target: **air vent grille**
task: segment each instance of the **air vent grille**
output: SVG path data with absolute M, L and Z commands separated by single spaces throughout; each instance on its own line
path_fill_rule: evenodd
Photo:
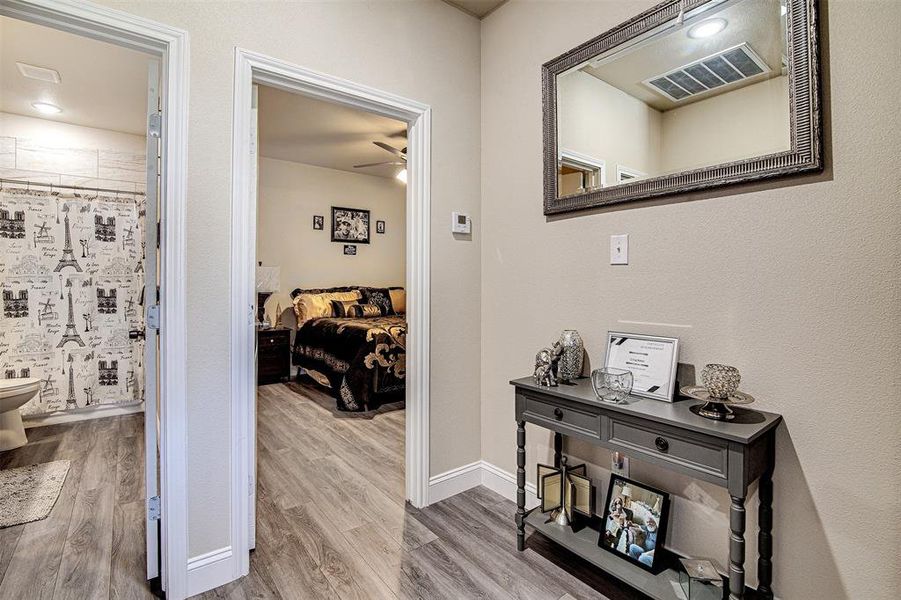
M 699 60 L 669 72 L 644 80 L 644 85 L 673 101 L 678 102 L 713 89 L 733 84 L 770 71 L 769 67 L 751 48 L 746 42 Z
M 17 62 L 16 64 L 19 71 L 24 77 L 41 81 L 53 83 L 57 84 L 61 82 L 61 78 L 58 71 L 51 69 L 28 64 L 27 63 Z

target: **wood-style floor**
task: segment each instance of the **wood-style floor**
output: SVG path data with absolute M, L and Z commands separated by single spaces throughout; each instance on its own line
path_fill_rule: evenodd
M 472 598 L 557 600 L 562 598 L 630 600 L 637 596 L 603 577 L 575 556 L 560 551 L 539 535 L 531 537 L 526 552 L 515 551 L 514 504 L 483 487 L 474 489 L 419 511 L 404 503 L 404 410 L 383 410 L 370 417 L 334 411 L 334 401 L 321 391 L 296 384 L 279 384 L 260 387 L 258 406 L 258 465 L 257 548 L 251 556 L 250 576 L 201 596 L 204 600 L 221 599 L 468 599 Z
M 258 468 L 257 547 L 251 556 L 249 576 L 197 597 L 202 600 L 299 599 L 528 599 L 557 600 L 561 598 L 631 600 L 638 596 L 536 533 L 529 538 L 526 552 L 515 551 L 514 503 L 479 487 L 419 511 L 404 503 L 404 411 L 390 405 L 371 415 L 339 413 L 328 395 L 309 386 L 278 384 L 260 387 L 258 409 Z M 144 577 L 143 415 L 136 415 L 31 429 L 26 447 L 0 454 L 0 469 L 62 459 L 72 462 L 61 496 L 46 520 L 0 530 L 0 599 L 151 599 Z
M 137 414 L 27 430 L 29 441 L 23 448 L 0 453 L 0 470 L 56 460 L 69 459 L 71 466 L 59 498 L 49 516 L 41 521 L 0 529 L 0 599 L 33 600 L 41 599 L 114 600 L 153 598 L 145 582 L 143 448 L 143 414 Z

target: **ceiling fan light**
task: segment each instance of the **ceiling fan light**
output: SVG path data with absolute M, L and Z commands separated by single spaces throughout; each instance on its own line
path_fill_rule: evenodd
M 397 173 L 395 177 L 400 181 L 406 184 L 407 182 L 407 171 L 405 167 L 404 169 L 402 169 Z
M 711 18 L 703 21 L 695 25 L 688 30 L 688 37 L 695 39 L 700 39 L 710 37 L 717 34 L 725 29 L 727 25 L 727 20 L 720 18 Z

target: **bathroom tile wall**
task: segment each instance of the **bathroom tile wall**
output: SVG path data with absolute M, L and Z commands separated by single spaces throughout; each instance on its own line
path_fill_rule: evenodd
M 142 323 L 144 211 L 144 168 L 143 137 L 95 130 L 0 113 L 0 178 L 21 180 L 17 184 L 3 183 L 0 199 L 0 378 L 34 376 L 43 380 L 40 394 L 22 408 L 24 415 L 39 415 L 67 410 L 83 410 L 102 405 L 138 403 L 143 400 L 143 344 L 129 339 L 128 332 Z M 36 183 L 85 186 L 79 191 L 32 186 Z M 120 193 L 99 193 L 90 187 L 115 189 Z

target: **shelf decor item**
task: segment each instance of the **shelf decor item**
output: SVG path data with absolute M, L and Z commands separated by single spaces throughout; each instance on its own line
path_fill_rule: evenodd
M 542 349 L 536 354 L 533 377 L 536 384 L 549 387 L 553 387 L 557 386 L 557 378 L 558 364 L 562 354 L 563 349 L 558 341 L 551 347 Z
M 582 373 L 584 350 L 584 345 L 582 339 L 577 330 L 564 330 L 561 334 L 559 342 L 563 349 L 559 365 L 559 380 L 567 382 L 579 377 Z
M 610 331 L 608 335 L 608 340 L 604 366 L 608 368 L 616 368 L 630 370 L 633 376 L 632 395 L 669 402 L 673 401 L 680 340 L 673 338 Z
M 724 594 L 725 578 L 720 573 L 714 562 L 708 559 L 697 559 L 679 558 L 682 568 L 679 573 L 680 586 L 687 600 L 705 600 L 711 598 L 722 598 Z
M 550 512 L 548 523 L 553 522 L 561 526 L 575 525 L 581 529 L 585 521 L 578 516 L 590 518 L 594 499 L 594 489 L 588 477 L 585 464 L 569 467 L 566 455 L 560 458 L 560 468 L 541 464 L 537 464 L 537 496 L 541 503 L 541 512 Z
M 707 364 L 701 372 L 701 380 L 708 392 L 711 398 L 721 399 L 725 399 L 738 389 L 741 379 L 739 370 L 731 366 L 720 364 Z
M 612 475 L 602 521 L 603 529 L 599 535 L 598 546 L 650 572 L 658 572 L 664 561 L 658 559 L 657 552 L 664 544 L 669 508 L 669 494 L 646 485 L 617 475 Z
M 633 384 L 633 375 L 631 371 L 625 369 L 611 368 L 594 369 L 591 374 L 591 383 L 595 393 L 600 400 L 613 403 L 622 403 L 632 390 Z
M 751 404 L 755 401 L 753 396 L 737 390 L 733 392 L 726 398 L 713 398 L 705 386 L 685 386 L 679 390 L 683 396 L 703 401 L 705 403 L 692 406 L 688 409 L 694 414 L 714 420 L 733 420 L 736 416 L 730 406 Z

